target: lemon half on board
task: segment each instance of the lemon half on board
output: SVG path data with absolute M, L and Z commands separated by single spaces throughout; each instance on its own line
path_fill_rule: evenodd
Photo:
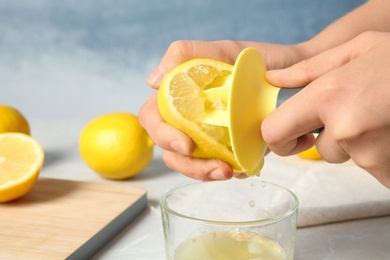
M 266 145 L 261 135 L 260 128 L 261 123 L 265 116 L 275 109 L 277 96 L 279 89 L 269 84 L 265 79 L 266 68 L 262 58 L 256 49 L 248 48 L 241 52 L 236 61 L 234 66 L 224 63 L 209 59 L 194 59 L 180 65 L 172 70 L 164 79 L 160 87 L 158 95 L 158 102 L 159 110 L 164 120 L 169 124 L 187 134 L 196 144 L 195 150 L 192 156 L 199 158 L 219 159 L 230 164 L 237 173 L 245 173 L 250 176 L 259 174 L 264 164 L 264 156 L 266 149 Z
M 6 202 L 21 197 L 31 190 L 37 179 L 44 160 L 44 153 L 42 148 L 38 141 L 28 135 L 20 133 L 4 133 L 0 135 L 0 202 Z

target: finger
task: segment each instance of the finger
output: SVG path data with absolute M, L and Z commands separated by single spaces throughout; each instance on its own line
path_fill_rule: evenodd
M 371 174 L 380 182 L 386 187 L 390 188 L 390 160 L 389 162 L 390 154 L 390 134 L 388 126 L 382 126 L 377 127 L 373 130 L 366 131 L 364 134 L 355 137 L 355 138 L 348 142 L 348 147 L 347 145 L 348 153 L 354 162 L 360 167 L 364 169 Z
M 321 53 L 311 58 L 302 61 L 286 69 L 272 70 L 266 72 L 266 77 L 269 82 L 275 86 L 288 87 L 298 87 L 305 86 L 316 79 L 330 71 L 344 65 L 359 56 L 361 52 L 366 51 L 366 47 L 362 49 L 356 42 L 360 43 L 361 39 L 356 39 L 355 41 L 351 41 L 339 46 Z
M 154 142 L 163 149 L 177 152 L 185 155 L 189 155 L 193 153 L 194 149 L 194 143 L 187 135 L 164 122 L 160 114 L 157 103 L 157 92 L 155 92 L 144 104 L 139 111 L 138 115 L 140 123 L 145 129 Z
M 194 41 L 176 41 L 170 45 L 157 68 L 151 73 L 147 79 L 147 83 L 152 87 L 157 89 L 161 83 L 162 80 L 167 73 L 180 64 L 192 59 L 199 58 L 205 58 L 217 60 L 227 63 L 233 64 L 240 51 L 244 48 L 241 43 L 232 41 L 218 41 L 214 42 Z
M 168 167 L 175 171 L 177 171 L 191 178 L 203 181 L 221 180 L 225 180 L 233 178 L 233 171 L 230 165 L 222 161 L 216 160 L 200 159 L 191 157 L 168 151 L 163 151 L 163 160 Z
M 282 104 L 262 121 L 261 132 L 264 140 L 267 144 L 269 149 L 275 153 L 283 156 L 295 154 L 309 148 L 314 145 L 315 139 L 313 135 L 308 133 L 314 129 L 321 128 L 323 124 L 319 115 L 316 96 L 317 96 L 319 92 L 316 86 L 308 86 Z
M 351 158 L 358 166 L 364 169 L 371 174 L 384 185 L 390 188 L 390 164 L 389 160 L 390 156 L 390 151 L 388 148 L 390 145 L 390 134 L 384 121 L 378 121 L 365 115 L 362 115 L 361 118 L 366 118 L 364 125 L 358 123 L 357 120 L 350 120 L 345 123 L 349 127 L 343 127 L 338 131 L 331 128 L 325 128 L 316 141 L 316 146 L 323 159 L 332 163 L 343 163 Z M 365 126 L 371 126 L 368 128 Z
M 368 145 L 364 145 L 360 146 L 360 153 L 358 151 L 354 152 L 351 157 L 354 162 L 360 167 L 364 169 L 368 172 L 386 187 L 390 189 L 390 165 L 389 161 L 390 155 L 388 147 L 389 143 L 381 141 L 381 143 L 373 141 Z M 364 148 L 364 153 L 361 152 Z M 386 146 L 382 144 L 386 143 Z
M 318 137 L 317 137 L 315 145 L 322 158 L 326 161 L 330 163 L 342 163 L 348 161 L 351 157 L 344 151 L 340 145 L 339 141 L 335 139 L 333 135 L 331 135 L 325 128 Z
M 355 136 L 354 138 L 344 139 L 343 142 L 337 141 L 329 133 L 322 133 L 317 139 L 316 146 L 323 159 L 332 163 L 342 163 L 350 159 L 351 159 L 360 167 L 368 172 L 386 187 L 390 188 L 390 178 L 389 174 L 390 170 L 390 165 L 389 161 L 390 155 L 390 151 L 388 148 L 390 145 L 390 135 L 387 129 L 385 129 L 380 132 L 372 131 L 363 135 Z
M 157 90 L 166 74 L 178 65 L 195 58 L 205 58 L 217 60 L 233 65 L 237 57 L 242 50 L 248 47 L 253 47 L 259 50 L 263 57 L 266 64 L 267 68 L 284 68 L 289 65 L 294 63 L 298 60 L 302 59 L 293 47 L 273 44 L 267 44 L 255 42 L 245 42 L 226 40 L 209 42 L 201 41 L 177 41 L 172 43 L 167 50 L 160 63 L 150 75 L 147 79 L 147 83 Z

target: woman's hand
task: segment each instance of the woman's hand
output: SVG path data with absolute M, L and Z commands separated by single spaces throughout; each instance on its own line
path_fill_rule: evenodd
M 263 137 L 271 151 L 283 156 L 292 155 L 309 148 L 315 143 L 318 150 L 325 160 L 332 163 L 343 163 L 351 158 L 359 166 L 369 172 L 384 185 L 390 188 L 390 33 L 374 32 L 366 32 L 346 43 L 283 70 L 268 71 L 266 77 L 272 84 L 285 87 L 297 87 L 306 86 L 303 90 L 285 102 L 263 121 L 262 128 Z M 316 140 L 308 132 L 321 126 L 325 127 Z
M 169 168 L 182 173 L 192 178 L 203 180 L 222 180 L 232 178 L 233 174 L 231 166 L 224 162 L 217 160 L 213 160 L 199 159 L 190 157 L 194 150 L 194 143 L 188 136 L 167 124 L 163 120 L 159 112 L 157 104 L 157 93 L 154 93 L 145 103 L 139 111 L 139 119 L 141 124 L 147 131 L 156 144 L 163 149 L 163 160 Z M 168 49 L 157 68 L 150 75 L 147 80 L 148 84 L 153 88 L 158 89 L 161 82 L 165 75 L 176 66 L 193 58 L 206 58 L 218 60 L 226 63 L 233 64 L 241 51 L 247 47 L 254 47 L 258 49 L 262 55 L 268 68 L 284 68 L 297 62 L 305 58 L 298 46 L 285 46 L 259 43 L 226 41 L 209 42 L 193 41 L 179 41 L 173 43 Z

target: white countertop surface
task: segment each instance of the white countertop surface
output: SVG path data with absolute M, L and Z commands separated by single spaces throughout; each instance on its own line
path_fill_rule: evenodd
M 176 185 L 190 180 L 189 178 L 168 169 L 161 160 L 161 151 L 156 147 L 155 156 L 149 167 L 134 178 L 118 182 L 104 179 L 89 169 L 82 161 L 78 152 L 78 137 L 82 127 L 88 122 L 80 120 L 32 120 L 33 136 L 39 140 L 45 149 L 46 159 L 40 176 L 44 177 L 85 181 L 110 182 L 145 188 L 148 193 L 148 209 L 134 221 L 108 244 L 96 255 L 94 259 L 131 259 L 148 260 L 165 259 L 162 225 L 160 216 L 159 199 L 163 192 Z M 296 242 L 295 259 L 390 259 L 390 216 L 359 219 L 298 228 Z M 309 214 L 318 210 L 312 208 L 310 196 L 314 201 L 319 200 L 318 195 L 323 196 L 329 191 L 321 187 L 332 187 L 331 191 L 336 198 L 340 194 L 340 202 L 345 196 L 345 191 L 349 189 L 345 183 L 337 186 L 331 179 L 320 186 L 313 187 L 309 194 L 290 184 L 294 174 L 298 177 L 301 171 L 308 172 L 315 178 L 314 174 L 318 173 L 320 168 L 327 169 L 336 169 L 337 165 L 328 165 L 324 162 L 310 162 L 297 158 L 283 158 L 272 155 L 267 160 L 261 178 L 288 186 L 297 193 L 301 203 L 300 216 Z M 368 174 L 362 172 L 351 163 L 340 165 L 341 169 L 337 174 L 347 174 L 344 170 L 355 171 L 356 178 L 364 178 L 373 195 L 382 191 L 386 200 L 389 191 L 385 189 Z M 319 207 L 331 209 L 325 198 Z M 370 207 L 360 207 L 361 211 L 370 211 Z M 336 181 L 341 181 L 336 176 Z M 355 196 L 355 199 L 363 199 Z M 286 176 L 282 180 L 281 176 Z M 276 173 L 282 171 L 285 173 Z

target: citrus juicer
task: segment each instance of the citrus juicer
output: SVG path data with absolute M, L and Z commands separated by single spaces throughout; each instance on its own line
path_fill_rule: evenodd
M 266 66 L 259 52 L 254 48 L 245 48 L 239 55 L 234 65 L 230 84 L 221 87 L 211 88 L 204 91 L 206 99 L 215 99 L 216 96 L 227 100 L 227 109 L 223 110 L 218 110 L 206 111 L 204 118 L 201 121 L 205 123 L 228 127 L 231 145 L 236 160 L 238 164 L 247 175 L 254 175 L 258 174 L 263 166 L 266 149 L 266 144 L 261 135 L 261 124 L 264 118 L 290 97 L 298 92 L 303 88 L 282 88 L 276 87 L 267 82 L 265 78 Z M 215 102 L 215 100 L 209 100 L 209 102 Z

